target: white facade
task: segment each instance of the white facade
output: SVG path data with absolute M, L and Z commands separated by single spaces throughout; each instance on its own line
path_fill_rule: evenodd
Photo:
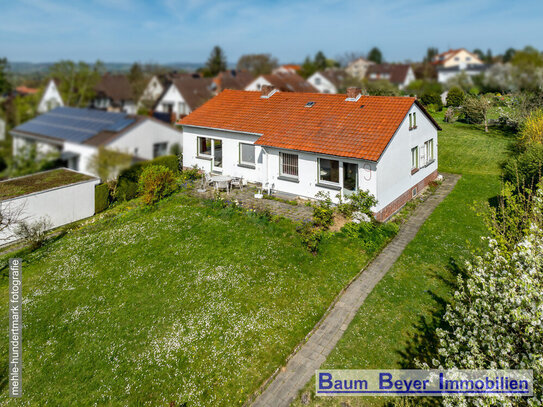
M 345 70 L 351 76 L 359 79 L 363 79 L 365 77 L 367 70 L 374 62 L 367 60 L 363 58 L 358 58 L 358 59 L 351 61 L 347 66 Z
M 244 90 L 249 91 L 260 91 L 262 87 L 262 86 L 266 85 L 271 86 L 272 84 L 262 76 L 259 76 L 253 81 L 248 85 L 246 87 Z
M 319 72 L 316 72 L 306 80 L 310 83 L 321 93 L 327 93 L 334 94 L 338 93 L 337 87 L 329 80 L 323 75 Z
M 155 102 L 162 94 L 164 92 L 164 88 L 162 84 L 155 74 L 149 81 L 147 85 L 142 94 L 138 103 L 138 107 L 141 107 L 145 101 L 151 102 Z
M 181 116 L 188 115 L 191 111 L 189 106 L 178 89 L 176 85 L 172 83 L 162 97 L 157 103 L 154 111 L 173 114 L 174 114 L 177 119 Z
M 178 144 L 182 147 L 183 143 L 182 133 L 173 127 L 151 119 L 146 119 L 141 121 L 104 145 L 104 147 L 129 154 L 144 159 L 153 159 L 157 153 L 161 155 L 168 154 L 172 145 Z M 60 140 L 54 140 L 20 133 L 12 132 L 13 140 L 13 152 L 15 156 L 23 145 L 36 145 L 38 152 L 43 155 L 54 152 L 69 156 L 67 163 L 70 169 L 88 174 L 95 175 L 89 165 L 92 158 L 98 151 L 98 147 L 89 145 Z
M 438 83 L 446 84 L 450 80 L 461 74 L 464 74 L 469 77 L 475 76 L 480 74 L 484 72 L 484 68 L 480 65 L 478 66 L 470 66 L 464 69 L 454 68 L 437 68 L 438 78 Z
M 37 221 L 41 218 L 47 218 L 51 224 L 51 229 L 83 219 L 94 215 L 95 207 L 95 186 L 100 183 L 99 179 L 95 178 L 73 184 L 41 191 L 10 199 L 4 200 L 0 202 L 0 208 L 5 211 L 18 214 L 19 219 L 23 219 L 27 222 L 32 222 Z M 17 239 L 13 234 L 14 230 L 12 228 L 0 232 L 0 245 L 10 243 Z
M 408 85 L 416 79 L 415 73 L 414 72 L 411 66 L 410 66 L 406 75 L 404 82 L 398 85 L 399 89 L 402 90 Z
M 305 152 L 257 146 L 254 147 L 254 164 L 240 162 L 241 152 L 240 144 L 254 144 L 260 135 L 183 125 L 183 166 L 188 167 L 196 166 L 203 171 L 220 173 L 231 176 L 241 177 L 250 182 L 262 183 L 265 189 L 288 193 L 314 199 L 318 192 L 328 192 L 337 203 L 337 193 L 348 196 L 349 190 L 346 186 L 345 176 L 348 169 L 357 174 L 356 181 L 356 189 L 367 190 L 377 198 L 378 203 L 373 211 L 378 212 L 425 178 L 437 170 L 437 129 L 417 105 L 413 105 L 380 158 L 377 162 Z M 338 182 L 331 182 L 320 179 L 319 159 L 332 160 L 339 170 Z M 280 153 L 297 155 L 297 176 L 286 176 L 282 174 Z M 199 137 L 212 138 L 209 154 L 199 154 Z M 416 168 L 412 168 L 412 150 L 417 147 Z M 416 124 L 416 128 L 410 128 L 410 116 L 414 113 L 417 118 L 411 117 Z M 431 145 L 433 153 L 426 154 L 426 148 Z M 215 145 L 220 145 L 220 154 L 216 155 Z M 216 166 L 216 161 L 221 161 L 220 166 Z
M 51 79 L 48 83 L 46 88 L 40 101 L 37 109 L 38 113 L 44 113 L 49 111 L 55 108 L 60 106 L 64 106 L 63 100 L 53 79 Z

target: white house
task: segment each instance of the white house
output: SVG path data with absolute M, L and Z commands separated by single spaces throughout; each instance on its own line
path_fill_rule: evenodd
M 37 109 L 38 113 L 44 113 L 49 111 L 55 108 L 60 106 L 64 106 L 62 98 L 54 80 L 50 79 L 41 98 Z
M 250 91 L 259 91 L 266 86 L 271 86 L 283 92 L 308 92 L 315 93 L 319 90 L 298 74 L 291 72 L 290 73 L 284 72 L 278 72 L 270 74 L 260 75 L 245 87 L 245 90 Z
M 301 67 L 300 65 L 294 64 L 285 64 L 278 67 L 277 67 L 272 70 L 272 74 L 281 73 L 297 73 L 300 71 Z
M 457 67 L 464 68 L 468 65 L 484 65 L 483 61 L 475 54 L 466 50 L 464 47 L 459 49 L 451 49 L 449 50 L 434 56 L 432 63 L 437 66 L 445 68 Z
M 347 73 L 351 76 L 359 79 L 363 79 L 366 75 L 367 70 L 370 66 L 374 64 L 374 62 L 365 59 L 361 57 L 350 62 L 345 69 Z
M 100 146 L 110 149 L 130 154 L 139 159 L 151 159 L 168 153 L 172 145 L 179 144 L 182 148 L 182 137 L 181 132 L 169 125 L 149 117 L 128 115 L 124 113 L 105 112 L 93 109 L 83 109 L 67 107 L 58 107 L 50 112 L 43 114 L 20 125 L 10 131 L 13 138 L 13 155 L 23 153 L 26 146 L 35 146 L 40 157 L 49 153 L 60 154 L 60 158 L 65 162 L 68 168 L 93 175 L 93 171 L 89 164 L 92 156 L 96 154 Z
M 449 67 L 437 66 L 438 82 L 445 84 L 450 80 L 458 75 L 463 74 L 470 78 L 477 75 L 484 74 L 487 70 L 489 66 L 482 64 L 477 64 L 473 65 L 469 65 L 461 66 L 458 65 Z
M 186 77 L 179 77 L 175 78 L 157 102 L 154 110 L 163 113 L 169 113 L 177 119 L 187 115 L 192 111 L 200 106 L 208 100 L 214 95 L 213 90 L 213 83 L 211 78 L 205 78 L 188 76 Z
M 143 107 L 147 103 L 152 106 L 165 91 L 165 87 L 163 83 L 159 78 L 158 75 L 153 75 L 149 80 L 138 102 L 138 107 Z
M 385 220 L 416 195 L 437 176 L 438 125 L 415 98 L 406 97 L 362 96 L 359 89 L 349 88 L 346 95 L 294 93 L 282 92 L 264 86 L 261 92 L 226 90 L 179 122 L 183 127 L 183 166 L 188 167 L 196 166 L 203 171 L 241 177 L 250 182 L 261 183 L 266 189 L 314 199 L 319 192 L 327 192 L 337 201 L 337 193 L 346 196 L 357 190 L 369 190 L 379 201 L 374 209 L 377 219 Z
M 100 179 L 84 174 L 61 168 L 6 180 L 0 182 L 0 211 L 12 218 L 14 222 L 9 222 L 6 228 L 0 231 L 0 246 L 11 243 L 17 240 L 16 229 L 18 222 L 23 221 L 29 223 L 35 222 L 45 218 L 48 224 L 46 228 L 51 229 L 92 216 L 95 212 L 95 186 L 100 183 Z
M 387 80 L 397 86 L 401 90 L 405 88 L 410 83 L 416 79 L 412 67 L 408 64 L 374 64 L 369 66 L 366 73 L 366 78 L 369 80 L 381 80 L 379 79 Z
M 317 89 L 321 93 L 329 93 L 334 94 L 338 93 L 348 75 L 345 71 L 337 69 L 327 69 L 329 70 L 320 71 L 316 72 L 306 80 Z

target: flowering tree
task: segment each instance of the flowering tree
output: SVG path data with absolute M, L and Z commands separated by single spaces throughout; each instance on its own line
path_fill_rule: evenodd
M 541 405 L 543 397 L 543 223 L 543 186 L 541 182 L 530 209 L 531 222 L 525 230 L 523 238 L 512 245 L 505 245 L 492 238 L 486 238 L 486 250 L 468 265 L 467 277 L 458 281 L 459 288 L 455 293 L 453 303 L 447 307 L 444 319 L 449 327 L 437 330 L 438 341 L 438 355 L 433 365 L 446 369 L 534 369 L 534 398 L 506 397 L 474 397 L 468 398 L 448 397 L 443 400 L 447 406 L 523 406 Z

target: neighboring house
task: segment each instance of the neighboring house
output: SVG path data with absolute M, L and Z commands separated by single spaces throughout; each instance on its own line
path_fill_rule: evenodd
M 468 65 L 463 67 L 457 66 L 447 67 L 437 66 L 438 82 L 441 83 L 447 83 L 449 80 L 462 73 L 470 77 L 481 74 L 485 73 L 488 69 L 488 65 L 474 64 L 476 65 Z
M 53 109 L 60 106 L 64 106 L 63 101 L 54 79 L 50 79 L 46 87 L 38 105 L 37 109 L 38 113 L 44 113 Z
M 175 78 L 157 102 L 154 111 L 162 113 L 167 113 L 172 117 L 174 121 L 181 117 L 184 117 L 214 96 L 211 78 L 190 77 L 183 77 Z
M 101 182 L 98 178 L 66 169 L 56 169 L 48 171 L 11 179 L 0 182 L 0 212 L 7 213 L 16 220 L 31 223 L 45 218 L 48 222 L 47 226 L 48 230 L 92 216 L 95 212 L 95 186 Z M 0 246 L 11 243 L 17 240 L 16 229 L 18 223 L 14 222 L 6 228 L 0 231 Z
M 254 79 L 253 75 L 249 71 L 243 70 L 231 70 L 219 73 L 213 80 L 212 88 L 216 93 L 220 93 L 222 90 L 227 89 L 242 90 L 251 83 Z
M 347 73 L 351 76 L 356 78 L 361 79 L 365 78 L 367 69 L 375 63 L 365 59 L 361 57 L 354 60 L 349 63 L 345 69 Z
M 301 67 L 300 65 L 292 64 L 287 64 L 279 66 L 272 71 L 273 74 L 278 73 L 297 73 L 300 71 Z
M 336 203 L 338 193 L 345 197 L 357 190 L 367 190 L 377 198 L 378 204 L 373 209 L 378 220 L 387 219 L 437 177 L 437 132 L 441 128 L 414 97 L 362 96 L 359 89 L 349 88 L 346 95 L 313 94 L 281 92 L 265 86 L 261 92 L 224 91 L 178 123 L 183 126 L 183 166 L 188 167 L 196 166 L 204 171 L 240 177 L 250 182 L 260 183 L 267 189 L 314 199 L 319 192 L 329 193 Z
M 169 73 L 158 75 L 153 75 L 149 80 L 138 102 L 138 107 L 151 107 L 155 105 L 157 101 L 171 84 L 174 79 L 179 78 L 193 77 L 197 78 L 201 75 L 192 73 L 187 73 L 169 72 Z
M 49 153 L 58 153 L 68 168 L 86 173 L 94 173 L 88 164 L 92 156 L 96 154 L 100 146 L 130 154 L 139 159 L 152 159 L 158 156 L 167 154 L 171 146 L 176 143 L 182 146 L 182 137 L 180 132 L 171 126 L 149 117 L 128 115 L 123 113 L 106 112 L 94 109 L 86 109 L 66 107 L 59 107 L 49 112 L 43 114 L 16 127 L 9 132 L 13 138 L 13 154 L 18 154 L 23 146 L 34 145 L 40 157 Z
M 452 49 L 434 56 L 432 63 L 437 66 L 445 68 L 457 67 L 464 68 L 468 65 L 483 65 L 483 61 L 475 54 L 470 52 L 463 48 L 458 49 Z
M 111 112 L 122 112 L 130 114 L 136 114 L 137 108 L 134 98 L 132 88 L 128 78 L 124 75 L 117 75 L 105 74 L 95 88 L 96 95 L 90 107 Z
M 251 82 L 245 89 L 248 91 L 257 91 L 261 90 L 263 86 L 272 86 L 277 89 L 284 92 L 304 92 L 317 93 L 318 89 L 296 73 L 277 73 L 273 74 L 261 75 Z
M 35 94 L 39 92 L 39 89 L 27 87 L 25 86 L 19 86 L 15 88 L 15 93 L 22 96 L 30 95 Z
M 404 89 L 408 84 L 415 80 L 415 75 L 411 66 L 407 64 L 373 64 L 367 69 L 366 78 L 370 80 L 375 80 L 384 79 L 389 81 L 395 85 L 400 89 Z
M 323 71 L 319 71 L 310 76 L 307 80 L 310 84 L 314 86 L 320 93 L 329 93 L 334 94 L 339 93 L 339 91 L 343 86 L 343 84 L 348 75 L 344 70 L 336 69 L 328 69 Z

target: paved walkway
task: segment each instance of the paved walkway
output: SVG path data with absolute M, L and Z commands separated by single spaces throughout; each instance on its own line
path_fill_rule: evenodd
M 447 174 L 442 184 L 437 191 L 418 207 L 402 227 L 397 235 L 363 272 L 347 288 L 330 311 L 317 327 L 307 341 L 288 362 L 285 369 L 281 371 L 259 397 L 252 403 L 253 407 L 287 407 L 297 397 L 298 393 L 313 376 L 316 370 L 320 367 L 343 334 L 368 295 L 393 265 L 409 242 L 413 239 L 422 225 L 434 210 L 453 189 L 460 176 L 451 174 Z

